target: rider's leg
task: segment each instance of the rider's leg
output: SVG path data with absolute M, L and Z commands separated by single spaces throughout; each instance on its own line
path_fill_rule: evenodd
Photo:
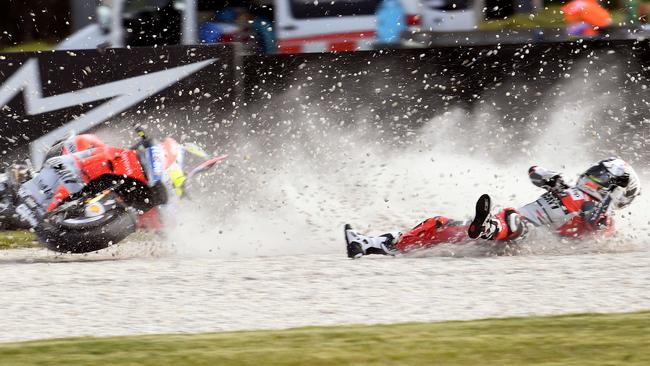
M 521 239 L 527 234 L 527 226 L 525 221 L 516 209 L 512 208 L 506 208 L 500 211 L 495 215 L 491 214 L 492 205 L 490 196 L 484 193 L 477 201 L 475 215 L 468 229 L 468 234 L 469 238 L 474 239 L 480 238 L 490 240 L 500 240 L 507 241 Z
M 407 251 L 422 248 L 426 248 L 444 243 L 456 243 L 467 239 L 467 223 L 453 220 L 443 216 L 437 216 L 426 220 L 408 232 L 402 235 L 401 239 L 396 243 L 395 248 L 400 251 Z
M 403 235 L 397 231 L 388 233 L 375 237 L 363 235 L 353 230 L 347 224 L 345 232 L 347 245 L 348 257 L 353 258 L 357 258 L 363 255 L 376 254 L 392 255 L 398 252 L 404 252 L 416 249 L 425 248 L 444 243 L 455 243 L 463 241 L 467 238 L 467 223 L 451 220 L 443 216 L 437 216 L 426 220 L 411 230 Z
M 364 255 L 373 254 L 392 255 L 396 253 L 395 245 L 402 233 L 396 231 L 384 234 L 374 237 L 361 234 L 352 229 L 348 223 L 345 227 L 345 237 L 347 245 L 347 253 L 349 258 L 358 258 Z
M 484 229 L 480 236 L 481 238 L 489 240 L 508 241 L 522 239 L 528 234 L 528 228 L 526 223 L 516 209 L 512 208 L 505 208 L 498 212 L 497 214 L 489 216 L 484 225 Z

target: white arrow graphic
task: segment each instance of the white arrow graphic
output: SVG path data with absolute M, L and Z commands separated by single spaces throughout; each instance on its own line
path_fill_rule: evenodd
M 32 160 L 39 167 L 46 150 L 57 141 L 67 136 L 72 132 L 80 132 L 85 131 L 118 114 L 214 62 L 215 58 L 186 65 L 129 78 L 53 96 L 43 97 L 41 80 L 39 72 L 37 59 L 30 59 L 6 81 L 0 90 L 0 106 L 5 106 L 19 92 L 23 91 L 26 114 L 34 115 L 105 99 L 110 99 L 95 108 L 79 116 L 51 132 L 33 141 L 30 145 Z

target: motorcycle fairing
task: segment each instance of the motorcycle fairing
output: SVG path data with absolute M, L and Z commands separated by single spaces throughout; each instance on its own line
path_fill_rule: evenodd
M 104 147 L 95 151 L 91 156 L 78 160 L 80 171 L 84 173 L 82 177 L 86 183 L 95 180 L 104 175 L 114 175 L 134 179 L 144 184 L 148 182 L 136 152 L 132 150 L 109 147 Z M 75 153 L 70 156 L 76 156 Z
M 71 154 L 59 156 L 48 159 L 39 173 L 21 187 L 22 194 L 30 196 L 39 208 L 38 212 L 41 216 L 48 212 L 52 211 L 71 196 L 83 190 L 89 182 L 94 181 L 103 176 L 119 176 L 132 179 L 147 184 L 142 168 L 135 151 L 109 147 L 102 147 L 95 149 L 90 149 Z

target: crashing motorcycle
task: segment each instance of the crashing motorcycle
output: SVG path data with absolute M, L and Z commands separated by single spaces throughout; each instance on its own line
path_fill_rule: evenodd
M 159 143 L 147 137 L 142 129 L 137 129 L 140 141 L 130 149 L 119 148 L 106 145 L 94 135 L 87 134 L 74 136 L 57 144 L 50 149 L 40 170 L 20 186 L 17 196 L 20 203 L 14 210 L 32 228 L 41 244 L 54 251 L 69 253 L 81 253 L 97 251 L 118 243 L 137 230 L 160 231 L 162 227 L 158 215 L 158 208 L 167 205 L 173 205 L 175 201 L 187 196 L 186 190 L 188 182 L 226 158 L 226 155 L 210 157 L 195 144 L 181 144 L 169 136 Z M 201 160 L 194 169 L 184 170 L 189 157 Z

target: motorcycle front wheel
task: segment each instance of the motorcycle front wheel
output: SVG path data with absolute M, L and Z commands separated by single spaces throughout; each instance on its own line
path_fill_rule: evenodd
M 121 241 L 136 230 L 136 222 L 134 217 L 124 206 L 116 205 L 99 216 L 89 217 L 67 218 L 63 220 L 47 219 L 35 228 L 36 235 L 41 243 L 50 250 L 65 253 L 84 253 L 97 251 L 108 247 Z

